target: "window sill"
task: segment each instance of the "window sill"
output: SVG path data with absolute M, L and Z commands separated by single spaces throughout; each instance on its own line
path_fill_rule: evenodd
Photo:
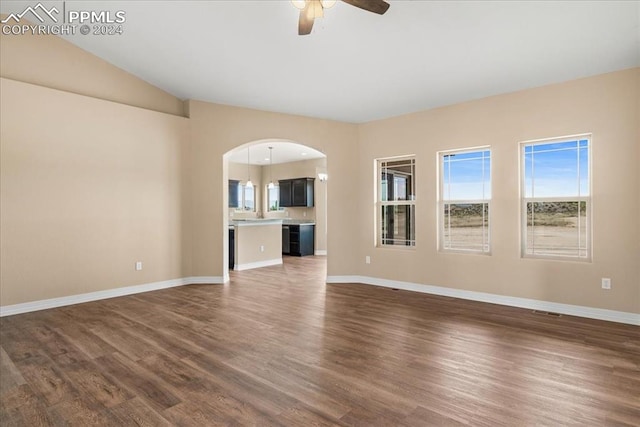
M 492 256 L 492 252 L 490 251 L 486 252 L 482 251 L 455 249 L 438 249 L 438 253 L 443 254 L 452 254 L 473 255 L 488 256 Z
M 581 258 L 577 257 L 561 256 L 551 256 L 539 255 L 525 254 L 521 254 L 521 259 L 541 260 L 546 261 L 552 261 L 571 262 L 583 264 L 587 264 L 592 263 L 592 258 L 590 257 Z
M 387 245 L 377 244 L 375 249 L 387 249 L 391 250 L 410 251 L 415 251 L 416 249 L 416 245 L 411 246 L 401 245 Z

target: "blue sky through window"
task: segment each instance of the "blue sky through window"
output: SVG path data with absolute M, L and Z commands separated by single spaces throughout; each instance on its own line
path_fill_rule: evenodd
M 476 200 L 491 199 L 490 171 L 490 150 L 482 150 L 480 151 L 453 153 L 443 155 L 443 200 L 447 201 Z
M 525 197 L 529 198 L 574 197 L 589 195 L 589 151 L 588 147 L 589 143 L 586 139 L 577 140 L 554 143 L 546 143 L 526 145 L 524 146 Z

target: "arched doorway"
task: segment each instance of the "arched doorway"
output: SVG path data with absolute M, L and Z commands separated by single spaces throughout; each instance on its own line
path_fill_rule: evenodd
M 250 142 L 237 147 L 225 153 L 223 157 L 224 181 L 227 187 L 222 206 L 225 230 L 223 265 L 225 281 L 229 281 L 229 271 L 234 269 L 241 270 L 276 264 L 276 260 L 264 254 L 253 254 L 254 258 L 247 254 L 246 245 L 268 252 L 269 248 L 257 241 L 250 241 L 251 237 L 247 237 L 242 241 L 239 233 L 248 229 L 237 227 L 259 225 L 259 221 L 280 220 L 282 228 L 283 260 L 287 260 L 287 254 L 295 254 L 290 249 L 301 249 L 285 238 L 289 226 L 294 230 L 307 230 L 313 226 L 313 239 L 311 249 L 294 255 L 327 256 L 327 156 L 321 151 L 298 142 L 284 139 L 264 139 Z M 299 198 L 299 192 L 288 185 L 299 186 L 303 179 L 311 194 L 304 203 L 290 198 L 293 193 Z

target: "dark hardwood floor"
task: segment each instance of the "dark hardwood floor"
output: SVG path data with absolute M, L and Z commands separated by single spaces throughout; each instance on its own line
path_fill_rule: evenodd
M 230 285 L 194 285 L 3 318 L 0 322 L 0 425 L 5 426 L 70 425 L 83 426 L 241 425 L 528 426 L 640 426 L 640 327 L 564 316 L 557 318 L 525 310 L 355 284 L 324 285 L 325 261 L 323 257 L 286 258 L 285 265 L 232 273 Z

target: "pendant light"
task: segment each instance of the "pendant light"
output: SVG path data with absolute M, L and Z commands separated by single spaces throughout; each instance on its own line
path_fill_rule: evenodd
M 247 149 L 247 166 L 248 176 L 248 180 L 246 184 L 246 187 L 253 187 L 253 184 L 250 177 L 250 150 L 248 146 Z
M 270 181 L 268 185 L 268 189 L 270 189 L 270 190 L 275 188 L 275 185 L 272 178 L 272 151 L 273 147 L 270 146 L 269 148 L 270 158 L 269 156 L 270 164 Z

